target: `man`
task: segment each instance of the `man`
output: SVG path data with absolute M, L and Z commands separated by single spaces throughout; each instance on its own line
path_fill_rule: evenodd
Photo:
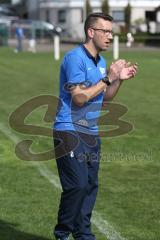
M 135 76 L 137 71 L 137 65 L 130 66 L 125 60 L 119 60 L 114 63 L 112 63 L 107 74 L 106 63 L 103 57 L 99 55 L 100 52 L 107 50 L 112 39 L 112 17 L 101 13 L 92 13 L 87 18 L 84 26 L 86 37 L 85 43 L 67 53 L 62 61 L 60 73 L 60 96 L 58 108 L 54 126 L 54 136 L 55 152 L 58 170 L 63 191 L 61 197 L 58 215 L 58 222 L 54 230 L 55 238 L 61 240 L 67 240 L 71 232 L 75 240 L 94 240 L 95 237 L 91 231 L 91 215 L 95 203 L 98 186 L 98 173 L 100 157 L 100 140 L 98 133 L 97 121 L 100 114 L 101 108 L 103 101 L 112 99 L 116 94 L 122 82 Z
M 21 24 L 18 24 L 17 28 L 16 26 L 16 32 L 15 33 L 17 40 L 17 47 L 15 52 L 19 52 L 23 51 L 23 46 L 24 32 L 22 26 L 21 28 Z

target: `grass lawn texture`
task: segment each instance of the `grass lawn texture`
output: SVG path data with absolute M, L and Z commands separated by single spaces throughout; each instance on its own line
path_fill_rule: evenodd
M 159 136 L 160 120 L 160 113 L 159 108 L 160 104 L 159 91 L 160 87 L 159 74 L 160 51 L 151 51 L 147 52 L 135 51 L 120 52 L 120 57 L 134 62 L 138 62 L 139 70 L 135 79 L 127 81 L 122 84 L 121 88 L 113 102 L 126 106 L 128 112 L 120 118 L 132 124 L 133 130 L 125 134 L 114 137 L 102 137 L 102 156 L 99 175 L 99 192 L 97 198 L 95 209 L 121 236 L 127 240 L 158 240 L 160 235 L 160 156 L 160 140 Z M 0 240 L 49 240 L 53 239 L 52 230 L 56 223 L 57 213 L 60 195 L 60 191 L 43 176 L 39 169 L 33 161 L 26 161 L 19 159 L 15 153 L 16 142 L 26 139 L 32 139 L 33 143 L 31 148 L 34 153 L 44 152 L 52 149 L 52 137 L 40 136 L 23 133 L 13 130 L 9 125 L 9 119 L 11 114 L 20 106 L 31 99 L 38 96 L 49 95 L 53 95 L 58 96 L 59 82 L 59 73 L 60 61 L 54 61 L 53 57 L 53 53 L 39 53 L 33 54 L 24 52 L 19 54 L 15 54 L 12 49 L 0 48 L 0 144 Z M 47 110 L 47 105 L 44 104 L 30 113 L 26 119 L 25 123 L 49 128 L 53 127 L 51 121 L 47 123 L 42 120 Z M 45 160 L 38 163 L 41 168 L 48 169 L 49 173 L 57 174 L 56 164 L 54 159 L 47 161 Z M 96 235 L 98 240 L 111 240 L 101 233 L 93 223 L 93 231 Z M 112 61 L 112 53 L 109 51 L 102 54 L 110 65 Z M 105 126 L 109 129 L 116 126 Z

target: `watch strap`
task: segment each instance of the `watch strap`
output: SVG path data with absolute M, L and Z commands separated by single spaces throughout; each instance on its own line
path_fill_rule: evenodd
M 110 77 L 106 76 L 105 77 L 101 79 L 108 87 L 111 83 L 109 80 L 109 78 Z

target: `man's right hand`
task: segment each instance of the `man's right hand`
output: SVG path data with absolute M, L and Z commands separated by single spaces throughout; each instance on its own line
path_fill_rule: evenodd
M 120 78 L 120 73 L 121 71 L 127 64 L 126 60 L 122 59 L 120 59 L 118 60 L 114 62 L 113 61 L 109 68 L 108 75 L 110 82 L 112 82 L 116 80 L 119 80 Z
M 116 80 L 126 80 L 131 78 L 135 76 L 137 72 L 137 64 L 131 65 L 131 63 L 126 61 L 127 60 L 121 59 L 118 60 L 112 63 L 109 69 L 108 75 L 109 77 L 110 82 L 112 82 Z

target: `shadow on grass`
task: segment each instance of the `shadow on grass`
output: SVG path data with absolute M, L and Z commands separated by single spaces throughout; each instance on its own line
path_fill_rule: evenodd
M 50 239 L 39 236 L 32 234 L 23 232 L 17 229 L 16 230 L 17 224 L 15 224 L 3 221 L 4 220 L 0 220 L 0 239 L 7 240 L 50 240 Z

